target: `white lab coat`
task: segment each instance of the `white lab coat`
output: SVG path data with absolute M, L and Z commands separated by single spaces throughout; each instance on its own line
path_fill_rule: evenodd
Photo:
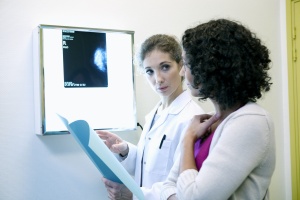
M 197 114 L 203 114 L 204 112 L 202 108 L 195 102 L 191 98 L 189 91 L 185 91 L 177 97 L 167 109 L 162 112 L 160 116 L 150 130 L 151 123 L 158 107 L 160 104 L 159 102 L 150 113 L 146 117 L 146 121 L 144 128 L 137 146 L 129 143 L 129 152 L 126 158 L 121 163 L 134 178 L 138 185 L 140 185 L 141 177 L 141 162 L 143 156 L 143 171 L 142 190 L 145 196 L 145 200 L 152 200 L 159 199 L 161 184 L 167 177 L 170 170 L 179 154 L 180 149 L 179 146 L 182 134 L 193 116 Z M 166 138 L 163 142 L 161 148 L 159 148 L 162 139 L 165 134 Z

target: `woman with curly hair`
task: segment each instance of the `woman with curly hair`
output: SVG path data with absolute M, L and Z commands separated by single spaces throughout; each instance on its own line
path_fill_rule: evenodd
M 173 167 L 162 189 L 161 199 L 216 200 L 232 199 L 255 200 L 269 198 L 268 189 L 275 166 L 275 145 L 274 126 L 269 113 L 256 103 L 257 99 L 261 98 L 263 93 L 270 90 L 271 79 L 268 73 L 270 65 L 269 51 L 256 36 L 256 35 L 240 23 L 225 19 L 220 19 L 207 22 L 185 31 L 182 39 L 184 67 L 181 71 L 193 96 L 197 96 L 201 100 L 210 99 L 214 105 L 215 115 L 204 114 L 195 116 L 186 131 L 182 142 L 181 155 Z

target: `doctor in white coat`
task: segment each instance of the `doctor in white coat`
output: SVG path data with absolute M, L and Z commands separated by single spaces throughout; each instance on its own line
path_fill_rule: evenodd
M 203 109 L 193 100 L 189 92 L 183 90 L 182 83 L 183 78 L 179 74 L 182 67 L 182 54 L 181 47 L 174 37 L 166 35 L 159 34 L 149 37 L 142 45 L 139 55 L 140 65 L 151 87 L 160 97 L 160 101 L 146 117 L 146 121 L 144 128 L 137 146 L 123 140 L 115 134 L 105 131 L 97 131 L 98 135 L 103 139 L 112 152 L 117 153 L 118 158 L 130 174 L 134 176 L 136 182 L 141 188 L 147 200 L 152 200 L 159 199 L 160 191 L 163 182 L 167 177 L 176 159 L 179 155 L 181 136 L 193 116 L 204 113 Z M 108 191 L 108 197 L 111 199 L 130 199 L 135 198 L 132 194 L 123 184 L 119 184 L 103 178 L 103 181 Z

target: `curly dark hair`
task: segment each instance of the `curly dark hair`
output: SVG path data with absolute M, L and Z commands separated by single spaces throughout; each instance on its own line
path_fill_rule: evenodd
M 261 42 L 254 33 L 238 22 L 232 21 L 225 19 L 219 19 L 217 20 L 212 20 L 206 23 L 201 24 L 193 28 L 187 29 L 182 37 L 182 44 L 185 54 L 187 67 L 189 67 L 194 78 L 194 85 L 200 85 L 199 92 L 199 100 L 204 100 L 208 98 L 214 99 L 223 109 L 232 107 L 238 103 L 245 104 L 250 101 L 254 102 L 262 96 L 262 93 L 270 90 L 271 82 L 271 78 L 268 74 L 271 61 L 269 57 L 269 50 Z
M 169 57 L 178 63 L 182 62 L 182 48 L 179 42 L 175 36 L 168 35 L 164 34 L 155 34 L 157 35 L 153 35 L 145 40 L 142 44 L 139 51 L 136 56 L 137 61 L 139 66 L 142 67 L 142 64 L 147 54 L 151 52 L 156 49 L 161 51 L 162 52 L 167 53 L 171 56 Z

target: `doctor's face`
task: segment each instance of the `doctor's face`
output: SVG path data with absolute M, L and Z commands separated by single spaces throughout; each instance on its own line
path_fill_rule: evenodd
M 177 95 L 177 92 L 182 90 L 182 86 L 181 79 L 182 78 L 179 73 L 182 66 L 178 63 L 170 58 L 170 54 L 162 52 L 158 50 L 153 50 L 147 54 L 143 62 L 143 66 L 146 79 L 154 91 L 158 93 L 161 96 L 167 97 L 173 95 L 171 94 Z

